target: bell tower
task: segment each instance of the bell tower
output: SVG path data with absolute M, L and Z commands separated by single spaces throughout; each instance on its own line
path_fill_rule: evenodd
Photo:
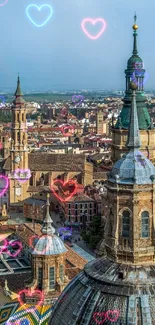
M 99 134 L 103 134 L 103 110 L 100 108 L 97 109 L 96 118 L 96 133 Z
M 130 82 L 132 81 L 136 83 L 137 87 L 136 95 L 137 109 L 139 128 L 140 132 L 141 144 L 141 150 L 145 155 L 148 158 L 153 162 L 155 159 L 155 130 L 153 127 L 147 107 L 147 99 L 144 92 L 144 83 L 146 79 L 146 75 L 143 60 L 138 56 L 137 41 L 137 34 L 138 26 L 136 23 L 137 18 L 135 14 L 134 18 L 133 33 L 133 50 L 132 55 L 129 59 L 127 63 L 127 69 L 125 70 L 126 82 L 126 87 L 123 107 L 116 124 L 112 128 L 112 161 L 114 162 L 121 158 L 123 154 L 128 151 L 126 144 L 130 119 L 130 115 L 132 96 L 132 92 L 130 88 Z
M 140 263 L 141 264 L 155 262 L 155 253 L 154 249 L 155 243 L 155 167 L 145 156 L 139 149 L 141 145 L 136 102 L 136 85 L 130 82 L 130 86 L 132 91 L 132 102 L 127 145 L 129 152 L 123 155 L 123 157 L 115 163 L 111 171 L 108 176 L 108 180 L 106 184 L 107 192 L 107 200 L 109 203 L 109 211 L 106 222 L 104 233 L 104 246 L 108 256 L 116 261 L 120 263 L 136 264 Z
M 20 85 L 20 80 L 18 75 L 17 88 L 15 94 L 15 99 L 12 106 L 12 118 L 11 139 L 12 137 L 11 144 L 10 154 L 11 158 L 11 164 L 10 168 L 11 168 L 9 177 L 10 179 L 10 204 L 19 202 L 24 200 L 28 196 L 26 193 L 29 185 L 28 166 L 28 149 L 27 140 L 26 117 L 26 104 L 22 96 L 23 96 Z

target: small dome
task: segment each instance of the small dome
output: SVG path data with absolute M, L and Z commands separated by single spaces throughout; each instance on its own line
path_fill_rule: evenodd
M 141 64 L 142 68 L 143 66 L 143 60 L 137 55 L 132 55 L 127 62 L 127 68 L 135 68 L 136 66 L 135 65 Z
M 56 235 L 50 236 L 47 235 L 43 235 L 38 239 L 36 245 L 35 243 L 34 249 L 32 253 L 34 255 L 58 255 L 67 252 L 67 250 L 64 245 L 63 241 L 58 237 Z
M 112 182 L 116 182 L 116 178 L 117 179 L 117 183 L 124 184 L 151 184 L 153 179 L 152 176 L 155 175 L 155 168 L 151 161 L 144 156 L 138 149 L 134 149 L 136 150 L 130 150 L 129 153 L 125 154 L 120 160 L 115 163 L 109 175 L 109 181 Z

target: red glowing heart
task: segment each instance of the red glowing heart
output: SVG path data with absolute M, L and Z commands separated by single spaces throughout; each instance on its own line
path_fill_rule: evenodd
M 109 310 L 106 312 L 106 316 L 108 320 L 112 322 L 116 322 L 120 315 L 120 314 L 119 310 Z
M 25 289 L 21 291 L 18 294 L 18 300 L 20 304 L 21 306 L 22 304 L 22 307 L 28 311 L 28 310 L 33 309 L 34 309 L 34 307 L 34 306 L 33 306 L 27 309 L 27 307 L 24 307 L 25 302 L 23 301 L 21 296 L 24 294 L 25 294 L 30 297 L 33 297 L 33 295 L 35 299 L 35 295 L 36 293 L 38 297 L 39 294 L 40 299 L 38 304 L 36 305 L 35 305 L 35 309 L 36 308 L 41 305 L 42 305 L 42 304 L 44 300 L 44 295 L 42 291 L 36 289 L 36 290 Z
M 93 314 L 93 318 L 97 324 L 103 324 L 105 321 L 107 317 L 106 314 L 106 312 L 100 312 L 102 313 L 97 312 Z M 102 318 L 99 322 L 98 318 Z
M 63 193 L 65 194 L 65 199 L 62 195 L 61 197 L 62 194 L 57 194 L 52 186 L 51 185 L 51 189 L 56 198 L 62 202 L 66 202 L 67 201 L 71 198 L 73 197 L 77 190 L 77 187 L 75 181 L 71 180 L 70 180 L 66 182 L 64 182 L 60 180 L 56 179 L 57 180 L 54 180 L 52 185 L 59 183 L 61 186 L 62 191 L 64 187 L 64 191 L 67 184 L 68 185 L 72 185 L 74 186 L 74 190 L 71 193 L 67 194 Z
M 63 126 L 61 127 L 61 131 L 64 136 L 69 136 L 73 135 L 74 132 L 73 132 L 75 129 L 75 126 L 73 125 L 69 125 L 67 126 Z M 69 133 L 65 132 L 65 130 L 69 130 L 67 131 L 72 130 L 74 130 L 71 132 Z
M 20 241 L 16 241 L 12 243 L 9 242 L 9 244 L 8 242 L 9 246 L 15 247 L 13 246 L 18 246 L 19 247 L 15 252 L 14 254 L 10 253 L 8 249 L 7 252 L 7 254 L 10 256 L 14 257 L 18 256 L 18 255 L 22 249 L 22 243 L 18 242 Z
M 35 253 L 38 254 L 42 254 L 44 255 L 46 251 L 48 251 L 49 248 L 52 243 L 52 239 L 46 235 L 40 236 L 40 237 L 36 235 L 34 235 L 30 237 L 29 240 L 29 246 L 33 248 L 34 250 L 34 255 Z M 34 238 L 36 238 L 40 239 L 41 242 L 42 238 L 44 241 L 47 236 L 47 240 L 48 242 L 45 248 L 46 249 L 44 249 L 41 251 L 36 249 L 34 244 L 33 241 L 34 243 Z

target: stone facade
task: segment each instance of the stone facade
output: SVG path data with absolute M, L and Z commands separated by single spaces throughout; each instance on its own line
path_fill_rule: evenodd
M 127 141 L 128 130 L 118 129 L 113 128 L 112 131 L 112 147 L 111 151 L 112 155 L 112 161 L 114 162 L 119 160 L 122 156 L 124 154 L 128 152 L 128 149 L 126 145 Z M 153 129 L 148 130 L 140 130 L 140 137 L 142 145 L 140 149 L 141 152 L 149 159 L 153 162 L 155 162 L 155 130 Z

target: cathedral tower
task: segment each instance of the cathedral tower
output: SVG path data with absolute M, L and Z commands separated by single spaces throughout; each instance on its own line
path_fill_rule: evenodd
M 99 134 L 103 134 L 103 110 L 100 108 L 97 109 L 96 118 L 96 133 Z
M 22 96 L 23 95 L 21 90 L 19 77 L 18 76 L 17 87 L 15 94 L 15 100 L 13 101 L 12 112 L 12 122 L 11 139 L 12 137 L 10 154 L 11 158 L 10 167 L 10 176 L 9 174 L 10 182 L 10 205 L 18 203 L 20 206 L 19 202 L 26 198 L 26 194 L 29 184 L 29 177 L 30 172 L 28 169 L 28 149 L 27 140 L 26 117 L 26 105 L 24 100 Z
M 108 176 L 108 180 L 106 184 L 107 192 L 107 202 L 113 202 L 109 207 L 109 216 L 108 214 L 104 234 L 105 232 L 105 246 L 108 256 L 118 262 L 133 263 L 137 264 L 138 263 L 155 262 L 155 254 L 154 250 L 155 242 L 155 168 L 149 159 L 147 159 L 143 153 L 139 151 L 141 144 L 136 103 L 136 99 L 135 84 L 130 84 L 133 92 L 132 97 L 131 114 L 129 126 L 127 145 L 129 152 L 123 156 L 120 160 L 115 163 L 112 170 Z
M 129 59 L 127 63 L 127 69 L 125 70 L 126 80 L 126 88 L 123 107 L 117 122 L 115 126 L 113 126 L 112 131 L 113 144 L 112 145 L 112 158 L 113 162 L 117 161 L 122 155 L 128 151 L 126 145 L 128 130 L 130 118 L 130 110 L 132 98 L 132 92 L 129 85 L 131 81 L 136 82 L 137 86 L 136 96 L 137 108 L 138 119 L 140 132 L 141 144 L 141 151 L 153 162 L 155 158 L 155 131 L 151 122 L 150 116 L 147 109 L 146 98 L 144 91 L 145 72 L 143 60 L 139 57 L 137 47 L 137 31 L 138 27 L 136 23 L 136 15 L 134 16 L 135 22 L 133 26 L 133 39 L 134 37 L 133 46 L 133 50 L 132 55 Z

